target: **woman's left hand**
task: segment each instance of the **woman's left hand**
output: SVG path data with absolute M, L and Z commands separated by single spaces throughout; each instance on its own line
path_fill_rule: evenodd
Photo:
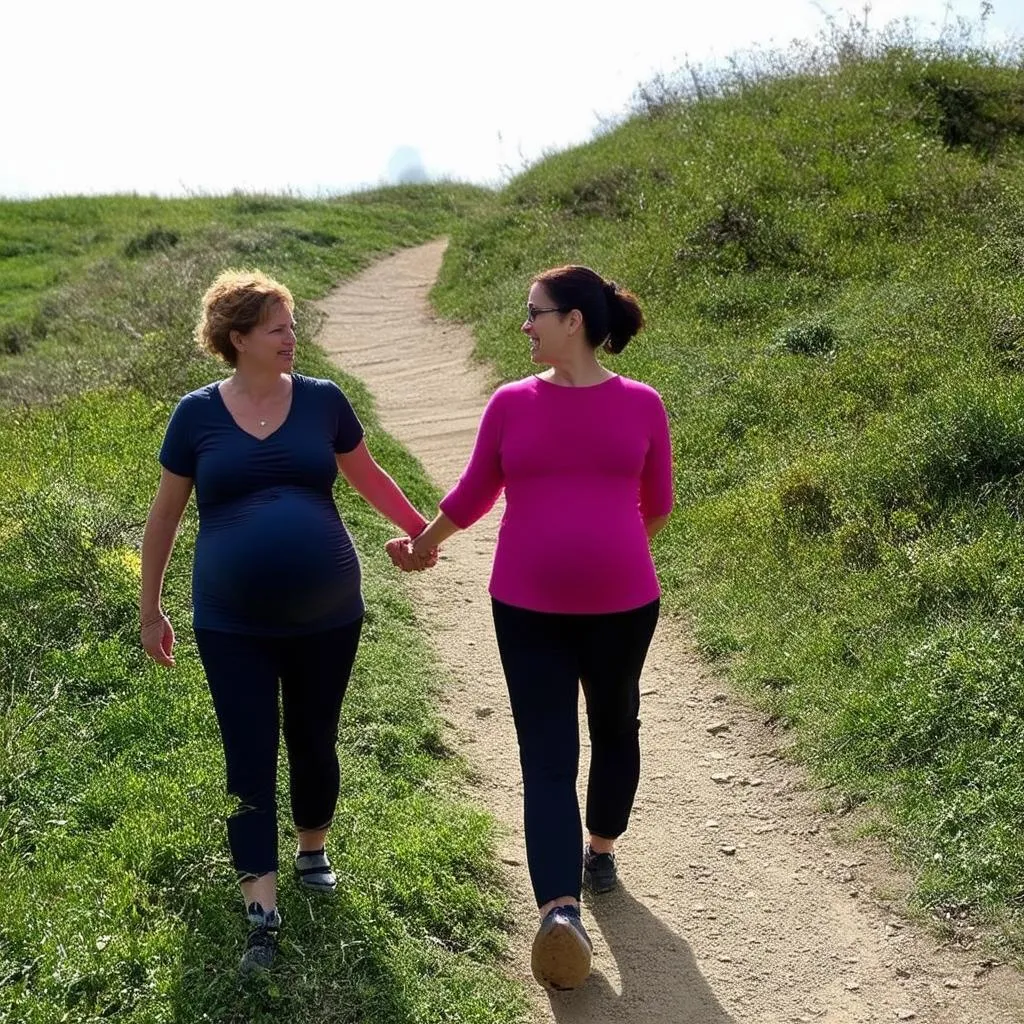
M 140 636 L 143 647 L 148 655 L 159 664 L 169 667 L 174 667 L 173 647 L 175 642 L 174 632 L 169 619 L 162 611 L 159 615 L 140 625 Z
M 410 539 L 406 537 L 389 540 L 385 546 L 387 552 L 393 564 L 405 572 L 418 571 L 435 566 L 438 559 L 438 551 L 435 549 L 424 555 L 417 554 Z

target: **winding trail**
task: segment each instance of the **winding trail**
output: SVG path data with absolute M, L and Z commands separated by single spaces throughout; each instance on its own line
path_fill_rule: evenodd
M 575 1024 L 688 1024 L 913 1021 L 947 1024 L 1020 1024 L 1024 1019 L 1024 986 L 1016 971 L 959 948 L 947 948 L 898 914 L 908 881 L 893 869 L 886 851 L 851 836 L 850 818 L 823 812 L 802 771 L 782 755 L 779 738 L 698 661 L 681 620 L 662 617 L 642 683 L 643 772 L 634 817 L 619 845 L 620 890 L 586 902 L 585 919 L 595 943 L 594 973 L 583 989 L 550 997 L 531 981 L 528 952 L 535 924 L 521 835 L 521 791 L 516 741 L 491 626 L 487 584 L 500 509 L 446 545 L 437 569 L 407 578 L 411 597 L 452 682 L 441 707 L 457 745 L 475 772 L 473 798 L 495 816 L 501 830 L 500 849 L 521 927 L 512 935 L 509 970 L 532 992 L 535 1020 Z M 441 264 L 446 243 L 439 241 L 390 256 L 335 290 L 320 304 L 328 319 L 318 340 L 342 369 L 362 379 L 374 395 L 382 425 L 414 454 L 441 487 L 452 485 L 465 463 L 489 389 L 490 375 L 470 358 L 475 343 L 468 328 L 436 319 L 426 299 Z

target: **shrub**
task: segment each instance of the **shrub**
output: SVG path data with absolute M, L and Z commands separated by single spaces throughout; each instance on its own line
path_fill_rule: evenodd
M 707 263 L 721 273 L 740 271 L 748 273 L 768 268 L 789 269 L 799 265 L 803 257 L 803 250 L 798 237 L 779 223 L 770 211 L 759 208 L 747 200 L 726 199 L 720 202 L 713 216 L 687 237 L 683 246 L 676 250 L 675 257 L 681 263 Z
M 864 523 L 846 523 L 836 532 L 843 563 L 851 568 L 864 570 L 876 567 L 881 562 L 880 543 L 872 528 Z
M 969 147 L 982 157 L 991 158 L 1008 137 L 1024 135 L 1024 84 L 985 80 L 972 74 L 973 70 L 960 65 L 929 71 L 923 76 L 919 92 L 932 97 L 937 107 L 937 130 L 948 147 Z
M 813 475 L 802 470 L 794 470 L 781 483 L 778 494 L 780 504 L 786 519 L 800 528 L 812 533 L 820 533 L 828 530 L 832 523 L 832 502 L 825 484 Z
M 796 355 L 813 356 L 834 355 L 837 347 L 837 332 L 833 325 L 826 320 L 818 318 L 787 326 L 776 335 L 774 349 L 783 351 Z
M 31 330 L 22 323 L 7 323 L 0 326 L 0 351 L 10 355 L 22 354 L 29 346 L 31 339 Z
M 175 231 L 157 227 L 128 241 L 124 248 L 124 255 L 130 258 L 169 250 L 178 244 L 181 236 Z
M 555 196 L 555 200 L 560 207 L 574 214 L 585 217 L 599 217 L 614 220 L 621 220 L 630 216 L 636 203 L 635 196 L 638 186 L 637 178 L 631 170 L 623 168 L 612 168 L 607 171 L 574 180 L 569 187 Z
M 990 344 L 998 360 L 1009 369 L 1016 371 L 1024 370 L 1024 316 L 1009 314 L 998 318 L 991 333 Z

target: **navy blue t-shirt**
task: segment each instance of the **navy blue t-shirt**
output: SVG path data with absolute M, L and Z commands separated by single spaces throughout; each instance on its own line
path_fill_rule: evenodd
M 351 538 L 341 520 L 332 492 L 337 473 L 336 454 L 352 451 L 362 440 L 363 428 L 343 392 L 331 381 L 292 374 L 292 403 L 282 427 L 261 441 L 243 430 L 230 415 L 216 382 L 182 397 L 171 417 L 160 453 L 160 463 L 170 472 L 194 479 L 200 523 L 192 574 L 195 627 L 234 633 L 256 633 L 281 636 L 315 632 L 347 625 L 363 615 L 360 567 Z

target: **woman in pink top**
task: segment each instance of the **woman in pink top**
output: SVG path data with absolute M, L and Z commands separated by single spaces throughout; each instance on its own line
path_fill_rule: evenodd
M 482 518 L 504 490 L 506 498 L 490 584 L 496 635 L 518 737 L 524 785 L 524 820 L 529 869 L 541 920 L 531 956 L 534 976 L 545 988 L 573 989 L 589 974 L 592 946 L 578 914 L 582 879 L 596 893 L 616 885 L 615 839 L 626 830 L 639 778 L 639 677 L 658 617 L 660 592 L 648 541 L 664 526 L 672 507 L 671 447 L 666 413 L 660 395 L 651 387 L 610 372 L 597 359 L 598 348 L 617 354 L 644 325 L 637 299 L 586 267 L 568 266 L 548 270 L 533 279 L 522 329 L 530 341 L 532 361 L 549 369 L 498 389 L 485 408 L 470 461 L 455 487 L 441 501 L 439 514 L 415 540 L 391 541 L 388 552 L 405 569 L 423 568 L 444 539 Z M 579 755 L 577 704 L 580 682 L 585 696 L 592 750 L 586 809 L 588 840 L 584 849 L 576 784 Z

